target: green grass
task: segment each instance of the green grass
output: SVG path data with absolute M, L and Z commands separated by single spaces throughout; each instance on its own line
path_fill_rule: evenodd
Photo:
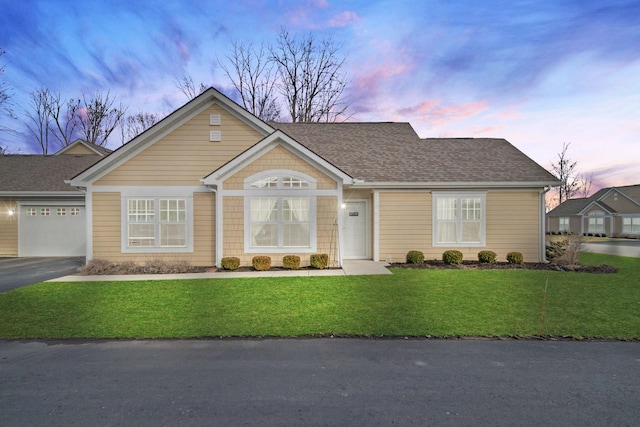
M 606 263 L 619 267 L 619 273 L 604 275 L 524 270 L 413 270 L 395 269 L 393 275 L 375 276 L 300 277 L 127 282 L 43 283 L 0 294 L 0 338 L 173 338 L 251 336 L 301 336 L 325 334 L 379 336 L 531 336 L 538 334 L 545 284 L 549 279 L 542 335 L 628 339 L 640 339 L 640 260 L 636 259 L 584 253 L 581 262 L 588 264 Z

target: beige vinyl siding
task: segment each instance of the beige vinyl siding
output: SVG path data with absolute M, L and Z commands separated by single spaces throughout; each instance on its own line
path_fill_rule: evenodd
M 84 145 L 82 144 L 76 144 L 75 146 L 60 154 L 61 155 L 95 155 L 96 153 Z
M 505 261 L 507 253 L 513 251 L 522 252 L 525 262 L 540 262 L 540 197 L 537 191 L 508 191 L 506 192 L 491 192 L 487 193 L 486 222 L 486 249 L 496 252 L 498 256 L 498 261 Z M 474 248 L 464 258 L 477 260 L 477 253 L 482 249 Z
M 330 266 L 338 266 L 337 219 L 338 207 L 337 205 L 338 201 L 337 197 L 329 196 L 317 197 L 317 253 L 324 253 L 329 254 Z M 305 263 L 304 265 L 309 265 L 309 254 L 298 254 Z
M 431 194 L 426 192 L 379 192 L 379 231 L 380 259 L 389 262 L 404 262 L 408 250 L 418 250 L 424 252 L 427 258 L 434 258 L 433 254 L 427 256 L 428 250 L 431 246 L 432 229 L 431 224 L 432 210 L 431 206 L 432 200 Z
M 15 201 L 5 200 L 0 201 L 0 256 L 18 256 L 18 218 L 19 214 L 18 207 Z M 14 212 L 13 216 L 8 215 L 11 208 Z
M 526 262 L 539 262 L 540 221 L 539 195 L 536 191 L 488 192 L 486 198 L 486 247 L 476 247 L 432 247 L 432 195 L 426 192 L 399 192 L 381 192 L 379 198 L 379 229 L 380 259 L 389 262 L 404 262 L 407 252 L 411 250 L 418 250 L 424 253 L 426 259 L 441 259 L 443 252 L 448 249 L 455 249 L 461 251 L 467 260 L 477 260 L 477 254 L 480 250 L 487 249 L 497 253 L 499 260 L 504 261 L 508 252 L 515 251 L 522 252 Z
M 640 213 L 640 207 L 635 203 L 631 201 L 625 196 L 620 193 L 614 191 L 609 194 L 606 198 L 602 200 L 604 204 L 610 207 L 616 212 L 620 214 L 628 214 L 632 213 L 636 214 Z M 615 193 L 618 196 L 614 196 Z
M 245 179 L 257 173 L 269 170 L 278 169 L 287 169 L 303 173 L 312 177 L 316 180 L 318 189 L 337 189 L 337 184 L 335 180 L 322 173 L 305 161 L 282 146 L 278 145 L 262 156 L 245 167 L 241 170 L 225 180 L 224 185 L 225 190 L 242 189 L 243 185 Z
M 223 257 L 239 257 L 242 266 L 251 266 L 252 258 L 259 255 L 266 255 L 271 257 L 272 266 L 282 266 L 282 258 L 286 255 L 300 255 L 302 266 L 309 266 L 311 253 L 297 253 L 293 251 L 289 253 L 244 253 L 244 197 L 235 196 L 224 198 L 223 221 L 224 226 L 223 247 Z M 316 217 L 317 243 L 317 253 L 327 253 L 332 261 L 337 259 L 337 245 L 335 224 L 337 213 L 337 196 L 322 196 L 316 198 L 317 213 Z
M 214 193 L 194 193 L 193 198 L 194 215 L 193 229 L 194 249 L 193 253 L 121 253 L 121 194 L 116 192 L 105 192 L 103 193 L 93 193 L 93 258 L 106 259 L 113 262 L 132 261 L 140 264 L 151 259 L 184 260 L 195 266 L 213 266 L 215 262 L 215 218 Z
M 159 140 L 94 183 L 94 185 L 136 185 L 140 186 L 163 185 L 201 185 L 200 179 L 221 166 L 263 138 L 263 136 L 216 104 L 196 116 L 166 136 Z M 221 114 L 221 126 L 209 126 L 209 114 Z M 209 130 L 221 130 L 221 141 L 216 142 L 209 141 Z

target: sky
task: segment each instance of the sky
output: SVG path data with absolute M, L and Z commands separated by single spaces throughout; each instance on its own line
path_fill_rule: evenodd
M 25 130 L 22 120 L 29 102 L 29 93 L 42 87 L 59 92 L 64 99 L 107 90 L 133 114 L 143 112 L 166 115 L 188 101 L 176 86 L 176 78 L 186 75 L 231 94 L 232 88 L 218 61 L 224 62 L 232 41 L 257 44 L 273 42 L 281 27 L 296 35 L 313 34 L 316 38 L 331 37 L 346 58 L 344 70 L 350 79 L 345 94 L 350 105 L 351 121 L 409 121 L 421 137 L 503 137 L 548 170 L 565 143 L 570 144 L 567 153 L 584 174 L 593 174 L 593 191 L 603 187 L 640 184 L 640 0 L 566 0 L 352 1 L 323 0 L 271 1 L 110 0 L 0 0 L 0 50 L 7 52 L 0 57 L 5 83 L 12 91 L 16 119 L 3 118 L 1 124 L 14 132 L 0 132 L 0 144 L 17 153 L 36 153 L 39 149 Z M 111 149 L 121 145 L 120 137 L 111 139 Z

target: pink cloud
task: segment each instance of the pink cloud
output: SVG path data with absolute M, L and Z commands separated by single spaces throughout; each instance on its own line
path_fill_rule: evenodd
M 472 136 L 492 134 L 494 134 L 498 131 L 502 129 L 500 126 L 492 126 L 472 131 Z
M 400 64 L 386 63 L 374 68 L 362 67 L 368 71 L 366 74 L 360 74 L 355 76 L 352 83 L 354 88 L 358 92 L 362 91 L 367 92 L 371 92 L 378 88 L 384 80 L 400 75 L 408 71 L 413 67 L 409 64 Z
M 415 120 L 419 122 L 428 122 L 432 126 L 438 126 L 446 123 L 453 122 L 475 115 L 487 109 L 485 102 L 476 102 L 454 105 L 442 105 L 441 100 L 429 100 L 421 103 L 417 105 L 401 108 L 396 111 L 398 115 L 408 121 Z
M 332 17 L 329 21 L 329 25 L 332 27 L 344 27 L 350 24 L 359 20 L 361 18 L 354 12 L 349 11 L 345 11 Z

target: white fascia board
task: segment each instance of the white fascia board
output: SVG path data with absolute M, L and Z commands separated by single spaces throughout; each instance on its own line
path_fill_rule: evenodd
M 536 189 L 548 187 L 557 184 L 554 182 L 465 182 L 370 182 L 355 180 L 354 184 L 350 187 L 353 189 L 441 189 L 457 189 L 480 188 L 536 188 Z
M 131 158 L 181 126 L 186 122 L 214 104 L 219 105 L 258 131 L 265 135 L 274 130 L 269 125 L 254 116 L 214 89 L 211 88 L 176 110 L 156 124 L 113 152 L 103 160 L 95 164 L 69 181 L 71 185 L 84 187 L 115 169 Z
M 94 153 L 103 157 L 105 156 L 105 154 L 97 150 L 93 145 L 94 144 L 90 144 L 85 141 L 80 139 L 76 139 L 74 142 L 58 151 L 58 152 L 54 153 L 54 155 L 59 155 L 64 154 L 64 153 L 77 145 L 82 145 L 86 147 L 88 149 L 94 152 Z
M 85 193 L 81 191 L 77 190 L 75 191 L 62 191 L 54 192 L 32 191 L 26 191 L 18 192 L 8 191 L 0 192 L 0 197 L 23 198 L 31 198 L 35 197 L 42 198 L 85 198 Z
M 594 201 L 590 203 L 584 208 L 580 211 L 579 210 L 578 215 L 585 215 L 583 214 L 591 208 L 591 207 L 595 205 L 610 215 L 614 213 L 610 211 L 599 203 L 597 202 L 599 201 Z
M 205 185 L 217 185 L 225 179 L 240 170 L 248 164 L 264 155 L 274 148 L 280 145 L 297 156 L 303 158 L 308 161 L 318 169 L 323 172 L 338 179 L 345 184 L 350 184 L 354 181 L 351 177 L 312 151 L 303 146 L 279 130 L 277 130 L 224 165 L 201 180 Z

